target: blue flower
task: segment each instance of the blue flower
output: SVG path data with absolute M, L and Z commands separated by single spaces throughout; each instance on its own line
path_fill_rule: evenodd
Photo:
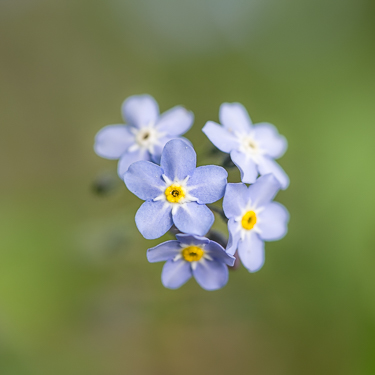
M 164 146 L 170 140 L 178 137 L 188 131 L 192 124 L 194 119 L 193 113 L 180 106 L 174 107 L 161 115 L 159 115 L 159 108 L 157 103 L 154 98 L 148 95 L 141 95 L 137 96 L 132 96 L 125 100 L 122 105 L 122 114 L 124 119 L 128 124 L 109 125 L 101 129 L 96 135 L 94 149 L 99 156 L 110 159 L 119 159 L 118 168 L 118 173 L 121 179 L 132 163 L 141 160 L 151 160 L 158 163 Z
M 280 188 L 280 184 L 272 174 L 268 174 L 259 178 L 254 184 L 249 187 L 241 183 L 234 184 L 230 183 L 227 186 L 223 202 L 223 206 L 224 212 L 228 219 L 229 240 L 227 247 L 227 253 L 234 254 L 238 248 L 238 254 L 243 264 L 250 272 L 254 272 L 258 270 L 263 266 L 265 258 L 264 249 L 264 241 L 272 241 L 281 239 L 286 235 L 289 218 L 289 213 L 283 205 L 272 200 Z
M 227 253 L 222 246 L 217 243 L 206 238 L 188 234 L 176 234 L 176 240 L 167 241 L 147 250 L 147 257 L 149 262 L 153 262 L 166 261 L 161 276 L 163 285 L 168 288 L 173 289 L 179 288 L 193 276 L 201 287 L 207 290 L 215 290 L 223 287 L 228 282 L 228 269 L 227 265 L 233 266 L 235 258 Z
M 232 161 L 239 169 L 241 173 L 241 180 L 245 183 L 254 183 L 259 173 L 261 175 L 272 173 L 279 180 L 282 189 L 286 189 L 289 184 L 289 179 L 284 170 L 273 160 L 282 156 L 287 148 L 287 142 L 285 138 L 278 134 L 277 130 L 272 124 L 266 123 L 253 124 L 245 108 L 239 103 L 225 103 L 220 106 L 219 117 L 222 126 L 211 121 L 208 121 L 202 130 L 216 147 L 222 151 L 230 154 Z
M 146 200 L 138 210 L 135 219 L 137 227 L 143 236 L 148 239 L 155 239 L 166 233 L 173 224 L 182 232 L 197 235 L 203 235 L 207 233 L 214 221 L 213 213 L 205 204 L 214 202 L 220 199 L 224 194 L 227 178 L 227 172 L 220 166 L 203 166 L 196 168 L 196 154 L 193 148 L 182 140 L 176 139 L 168 142 L 162 152 L 160 166 L 148 161 L 138 161 L 130 166 L 124 177 L 124 181 L 128 189 L 141 199 Z

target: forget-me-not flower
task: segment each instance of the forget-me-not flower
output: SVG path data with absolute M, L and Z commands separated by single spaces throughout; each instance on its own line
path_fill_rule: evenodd
M 223 196 L 227 182 L 227 173 L 224 168 L 217 166 L 203 166 L 196 168 L 196 154 L 193 148 L 182 140 L 176 139 L 168 142 L 164 148 L 161 157 L 160 166 L 148 161 L 140 161 L 133 163 L 125 174 L 124 181 L 128 189 L 137 196 L 145 201 L 136 213 L 135 221 L 140 232 L 146 239 L 155 239 L 166 233 L 173 224 L 182 232 L 197 235 L 203 235 L 207 233 L 214 221 L 213 213 L 205 204 L 215 202 Z
M 232 161 L 239 169 L 241 173 L 241 180 L 245 183 L 254 183 L 258 175 L 264 175 L 270 173 L 274 174 L 279 181 L 282 189 L 286 189 L 289 184 L 289 178 L 282 168 L 273 160 L 282 156 L 287 148 L 287 142 L 285 137 L 281 136 L 273 125 L 268 123 L 261 123 L 253 125 L 251 120 L 245 108 L 239 103 L 225 103 L 220 106 L 219 119 L 223 126 L 209 120 L 202 130 L 216 147 L 222 151 L 230 154 Z
M 264 241 L 271 241 L 278 240 L 285 236 L 287 232 L 287 226 L 289 219 L 289 214 L 285 207 L 279 203 L 272 201 L 280 188 L 280 184 L 272 174 L 267 174 L 259 178 L 255 183 L 248 187 L 242 183 L 229 183 L 226 188 L 223 203 L 224 212 L 228 219 L 229 240 L 227 247 L 227 253 L 234 254 L 238 248 L 238 254 L 243 264 L 250 272 L 254 272 L 258 270 L 263 266 L 265 258 L 264 249 Z
M 109 125 L 101 129 L 96 135 L 94 148 L 96 153 L 100 156 L 110 159 L 119 159 L 118 168 L 118 173 L 121 179 L 132 163 L 141 160 L 151 160 L 158 163 L 164 146 L 170 140 L 178 137 L 188 131 L 193 123 L 194 117 L 193 113 L 180 106 L 177 106 L 160 115 L 158 105 L 154 98 L 149 95 L 140 95 L 127 98 L 122 105 L 122 115 L 125 121 L 128 125 L 121 124 Z
M 215 290 L 223 287 L 228 282 L 228 269 L 227 265 L 233 266 L 235 258 L 227 253 L 222 246 L 217 243 L 206 238 L 188 234 L 176 234 L 176 240 L 167 241 L 147 250 L 147 257 L 150 262 L 166 261 L 161 276 L 163 285 L 168 288 L 173 289 L 179 288 L 193 276 L 201 287 L 207 290 Z

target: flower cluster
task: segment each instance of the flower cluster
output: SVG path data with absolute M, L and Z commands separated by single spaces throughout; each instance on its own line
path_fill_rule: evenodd
M 286 139 L 278 133 L 273 125 L 266 123 L 253 125 L 245 108 L 239 103 L 224 103 L 220 108 L 219 116 L 222 126 L 209 120 L 202 129 L 212 143 L 222 152 L 229 153 L 231 159 L 241 172 L 241 183 L 227 183 L 228 172 L 221 166 L 213 165 L 196 167 L 196 153 L 189 141 L 180 136 L 192 126 L 194 115 L 179 105 L 159 116 L 158 104 L 151 96 L 141 95 L 127 98 L 122 105 L 122 114 L 128 125 L 108 125 L 97 133 L 94 147 L 97 154 L 108 159 L 119 159 L 118 174 L 129 190 L 144 202 L 137 211 L 135 218 L 137 228 L 146 239 L 157 239 L 168 232 L 176 234 L 176 240 L 169 240 L 147 250 L 147 259 L 151 262 L 166 261 L 162 273 L 162 282 L 165 287 L 173 289 L 179 288 L 193 276 L 201 287 L 207 290 L 214 290 L 223 287 L 228 282 L 228 268 L 233 266 L 237 256 L 250 272 L 258 271 L 264 264 L 264 241 L 272 241 L 280 239 L 286 235 L 289 215 L 285 207 L 273 200 L 278 191 L 289 186 L 289 177 L 274 160 L 282 156 L 287 147 Z M 228 225 L 229 238 L 226 244 L 216 242 L 212 239 L 217 237 L 211 229 L 215 218 L 212 211 L 221 212 Z M 210 205 L 223 198 L 223 209 Z

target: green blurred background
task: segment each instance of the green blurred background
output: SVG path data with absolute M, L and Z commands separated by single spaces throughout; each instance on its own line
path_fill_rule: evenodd
M 192 0 L 185 2 L 166 0 L 60 0 L 0 0 L 0 166 L 1 170 L 0 259 L 0 374 L 11 375 L 230 374 L 284 375 L 319 374 L 375 374 L 375 231 L 374 166 L 375 158 L 375 3 L 371 0 Z M 195 112 L 195 125 L 187 134 L 197 148 L 199 165 L 215 161 L 208 153 L 210 144 L 200 130 L 208 119 L 217 120 L 221 102 L 243 102 L 255 122 L 272 121 L 289 140 L 289 149 L 280 162 L 291 178 L 291 186 L 277 197 L 292 213 L 288 234 L 282 241 L 266 244 L 266 263 L 262 270 L 252 275 L 243 268 L 231 273 L 228 286 L 217 292 L 205 292 L 193 280 L 175 292 L 163 288 L 160 281 L 161 264 L 147 264 L 145 250 L 161 241 L 145 241 L 135 228 L 134 215 L 141 202 L 120 183 L 114 194 L 104 197 L 93 194 L 91 184 L 103 171 L 116 172 L 116 162 L 99 158 L 93 151 L 93 137 L 102 126 L 121 122 L 120 105 L 127 96 L 144 93 L 154 95 L 163 111 L 181 103 Z M 225 231 L 218 218 L 215 225 Z

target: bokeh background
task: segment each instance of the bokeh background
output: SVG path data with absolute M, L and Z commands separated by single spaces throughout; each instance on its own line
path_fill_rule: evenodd
M 168 0 L 55 0 L 0 0 L 0 189 L 0 374 L 9 375 L 231 374 L 284 375 L 316 374 L 365 375 L 375 373 L 375 201 L 374 197 L 375 129 L 375 3 L 371 0 L 192 0 L 184 2 Z M 93 193 L 92 183 L 104 174 L 115 175 L 116 162 L 99 158 L 93 151 L 93 137 L 102 126 L 121 122 L 120 105 L 128 95 L 148 93 L 158 99 L 162 112 L 180 103 L 195 112 L 195 125 L 187 134 L 197 148 L 199 165 L 216 161 L 209 151 L 211 145 L 200 130 L 208 119 L 217 120 L 221 102 L 243 102 L 255 122 L 272 121 L 289 140 L 289 149 L 280 162 L 291 178 L 290 188 L 277 197 L 292 213 L 288 234 L 282 241 L 266 243 L 266 263 L 262 270 L 251 275 L 243 267 L 230 274 L 229 285 L 217 292 L 205 292 L 193 280 L 175 292 L 163 288 L 160 281 L 161 264 L 147 264 L 145 250 L 161 241 L 145 241 L 135 228 L 134 215 L 141 201 L 130 194 L 119 180 L 112 193 L 104 196 Z M 215 226 L 226 233 L 218 217 Z M 239 175 L 231 173 L 231 182 L 237 181 Z

